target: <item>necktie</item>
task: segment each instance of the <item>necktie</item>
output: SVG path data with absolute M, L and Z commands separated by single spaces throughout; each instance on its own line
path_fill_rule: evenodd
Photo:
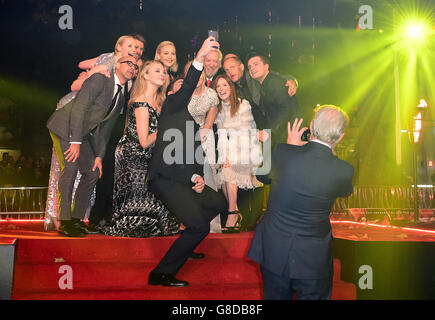
M 208 81 L 207 79 L 207 87 L 210 87 L 211 82 L 210 78 Z
M 130 93 L 128 89 L 128 82 L 126 82 L 126 84 L 124 86 L 124 93 L 123 91 L 124 99 L 124 105 L 121 111 L 121 114 L 123 114 L 127 107 L 130 96 Z
M 106 118 L 113 110 L 116 106 L 117 99 L 121 91 L 122 87 L 121 85 L 117 84 L 118 88 L 116 93 L 108 110 L 105 117 L 103 118 Z

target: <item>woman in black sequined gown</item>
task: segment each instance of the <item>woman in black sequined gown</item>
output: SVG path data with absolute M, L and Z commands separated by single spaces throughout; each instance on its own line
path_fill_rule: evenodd
M 160 108 L 165 98 L 166 86 L 166 72 L 162 63 L 155 61 L 148 61 L 142 68 L 135 82 L 129 103 L 127 118 L 127 126 L 125 134 L 118 143 L 115 153 L 115 169 L 113 203 L 113 217 L 110 225 L 104 228 L 104 233 L 108 235 L 127 237 L 149 237 L 175 235 L 178 231 L 178 224 L 175 218 L 154 195 L 148 190 L 146 182 L 149 164 L 152 154 L 152 148 L 156 138 Z

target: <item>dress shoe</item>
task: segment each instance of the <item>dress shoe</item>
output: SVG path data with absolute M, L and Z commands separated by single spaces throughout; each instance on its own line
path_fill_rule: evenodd
M 189 283 L 186 281 L 179 280 L 174 277 L 173 275 L 169 274 L 163 274 L 150 272 L 148 283 L 150 285 L 158 285 L 170 287 L 184 287 L 189 286 Z
M 62 235 L 68 237 L 83 237 L 86 235 L 85 234 L 82 229 L 69 222 L 61 222 L 61 224 L 58 231 L 60 235 Z
M 99 234 L 101 233 L 94 224 L 90 223 L 87 226 L 83 221 L 76 219 L 74 219 L 74 224 L 79 228 L 86 234 Z
M 190 256 L 189 258 L 192 259 L 203 259 L 205 256 L 205 254 L 201 253 L 199 253 L 193 252 Z

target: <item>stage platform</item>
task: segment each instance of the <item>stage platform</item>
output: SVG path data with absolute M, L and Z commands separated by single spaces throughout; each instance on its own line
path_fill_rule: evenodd
M 0 225 L 0 242 L 5 246 L 12 246 L 15 250 L 11 276 L 10 299 L 17 300 L 51 299 L 62 300 L 100 300 L 104 299 L 129 300 L 262 300 L 261 276 L 258 264 L 247 258 L 247 254 L 254 232 L 245 232 L 238 234 L 210 234 L 200 245 L 196 251 L 206 253 L 206 258 L 199 260 L 189 260 L 176 277 L 189 281 L 191 285 L 186 288 L 169 288 L 147 285 L 147 274 L 159 261 L 176 237 L 144 238 L 124 238 L 99 235 L 89 235 L 84 238 L 68 238 L 59 236 L 55 231 L 44 232 L 43 221 L 35 221 L 1 220 Z M 356 285 L 340 280 L 340 261 L 335 258 L 334 265 L 335 269 L 332 299 L 339 300 L 354 300 L 356 296 Z
M 0 259 L 1 264 L 10 264 L 3 269 L 9 272 L 10 280 L 2 273 L 2 298 L 17 300 L 224 300 L 262 300 L 261 277 L 258 265 L 246 257 L 254 232 L 245 232 L 238 234 L 211 234 L 202 242 L 197 251 L 206 253 L 206 258 L 201 260 L 189 260 L 176 276 L 191 283 L 188 288 L 168 288 L 147 285 L 147 275 L 177 237 L 143 238 L 124 238 L 99 235 L 89 235 L 84 238 L 67 238 L 59 236 L 55 231 L 44 232 L 42 220 L 25 221 L 13 220 L 0 220 L 0 246 L 8 259 Z M 333 300 L 378 299 L 434 299 L 435 266 L 434 262 L 435 230 L 425 230 L 417 228 L 404 228 L 365 224 L 348 221 L 332 221 L 335 246 Z

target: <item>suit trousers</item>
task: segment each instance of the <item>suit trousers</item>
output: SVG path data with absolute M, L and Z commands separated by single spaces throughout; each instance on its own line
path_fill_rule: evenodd
M 82 142 L 78 159 L 74 162 L 67 162 L 64 155 L 65 151 L 70 147 L 70 143 L 58 137 L 54 133 L 50 132 L 61 170 L 58 183 L 59 211 L 59 220 L 64 221 L 74 219 L 83 219 L 90 202 L 92 193 L 99 176 L 99 170 L 92 171 L 95 160 L 95 156 L 89 141 L 85 138 Z M 74 201 L 72 201 L 72 195 L 74 183 L 79 169 L 82 176 L 74 196 Z
M 199 244 L 210 232 L 210 222 L 216 217 L 219 212 L 223 212 L 227 207 L 226 201 L 222 193 L 216 192 L 206 185 L 202 193 L 196 193 L 192 188 L 193 184 L 184 184 L 174 181 L 160 175 L 149 182 L 150 189 L 163 203 L 186 227 L 182 234 L 177 238 L 153 272 L 164 274 L 170 274 L 175 275 L 188 259 Z
M 282 276 L 278 275 L 261 266 L 261 270 L 263 281 L 263 296 L 264 300 L 292 300 L 294 295 L 296 300 L 330 300 L 331 296 L 333 279 L 332 273 L 330 277 L 319 279 L 293 279 L 288 276 L 288 266 Z
M 95 203 L 90 214 L 89 221 L 97 226 L 104 218 L 106 224 L 111 220 L 113 212 L 112 207 L 113 197 L 115 162 L 115 152 L 119 141 L 123 134 L 125 123 L 125 112 L 120 115 L 113 129 L 108 143 L 106 149 L 102 164 L 102 169 L 103 173 L 102 178 L 98 180 L 96 187 L 96 194 Z

